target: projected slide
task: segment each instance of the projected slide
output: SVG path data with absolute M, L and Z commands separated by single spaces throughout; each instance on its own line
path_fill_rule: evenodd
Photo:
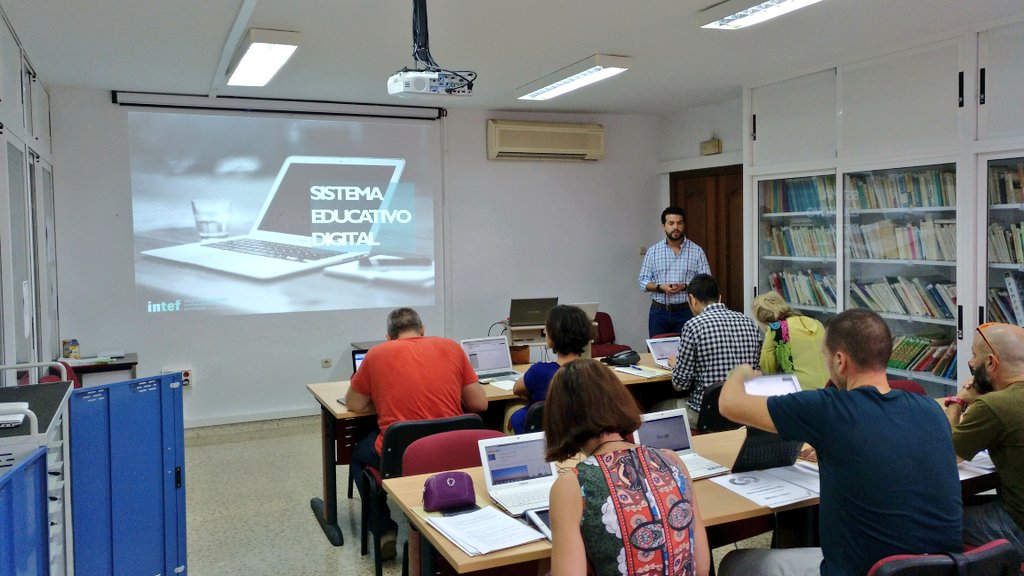
M 147 314 L 203 312 L 226 314 L 271 313 L 341 309 L 433 305 L 436 300 L 435 221 L 440 175 L 440 135 L 436 123 L 298 119 L 266 116 L 129 111 L 137 304 Z

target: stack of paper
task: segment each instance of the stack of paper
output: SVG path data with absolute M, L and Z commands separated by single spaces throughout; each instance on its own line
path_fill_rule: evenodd
M 665 375 L 667 371 L 663 370 L 636 365 L 624 366 L 615 367 L 615 370 L 628 374 L 645 378 L 651 378 Z
M 994 471 L 995 467 L 987 450 L 983 450 L 974 456 L 973 460 L 960 462 L 958 466 L 959 477 L 961 481 L 967 479 L 988 474 Z
M 428 522 L 470 556 L 475 556 L 543 539 L 544 537 L 540 532 L 520 522 L 491 506 L 486 506 L 473 512 L 445 517 L 428 517 Z
M 820 491 L 820 481 L 817 467 L 812 464 L 802 462 L 792 466 L 773 468 L 768 470 L 745 472 L 716 477 L 709 480 L 759 505 L 774 509 L 798 502 L 817 498 Z

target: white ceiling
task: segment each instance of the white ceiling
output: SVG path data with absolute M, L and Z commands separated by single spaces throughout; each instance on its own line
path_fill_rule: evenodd
M 436 61 L 448 69 L 475 70 L 479 75 L 472 97 L 397 98 L 386 95 L 386 79 L 397 70 L 411 64 L 412 2 L 408 0 L 255 0 L 248 26 L 301 31 L 302 43 L 291 62 L 264 88 L 225 88 L 217 70 L 223 48 L 244 0 L 0 0 L 39 77 L 47 87 L 70 86 L 117 90 L 333 101 L 425 105 L 453 108 L 620 113 L 665 113 L 738 97 L 744 84 L 758 84 L 962 31 L 1024 17 L 1023 0 L 829 0 L 743 31 L 701 30 L 697 14 L 718 0 L 435 0 L 428 3 L 430 49 Z M 597 52 L 630 56 L 634 65 L 626 74 L 547 102 L 518 102 L 516 88 Z

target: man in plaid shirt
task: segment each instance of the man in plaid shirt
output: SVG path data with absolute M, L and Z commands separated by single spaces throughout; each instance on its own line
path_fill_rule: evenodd
M 760 331 L 752 319 L 738 312 L 730 310 L 720 302 L 720 292 L 716 280 L 708 274 L 697 274 L 689 283 L 687 296 L 695 317 L 683 326 L 677 356 L 668 358 L 672 371 L 672 383 L 675 389 L 689 394 L 688 409 L 691 425 L 696 425 L 702 399 L 706 388 L 718 382 L 723 382 L 734 367 L 743 364 L 749 364 L 758 370 L 762 338 Z
M 696 273 L 710 274 L 709 264 L 703 249 L 685 236 L 685 213 L 681 207 L 668 207 L 662 212 L 661 219 L 666 239 L 651 246 L 647 249 L 638 280 L 641 289 L 651 294 L 651 305 L 649 316 L 649 335 L 653 337 L 659 334 L 671 333 L 678 334 L 683 326 L 693 315 L 687 301 L 687 285 Z

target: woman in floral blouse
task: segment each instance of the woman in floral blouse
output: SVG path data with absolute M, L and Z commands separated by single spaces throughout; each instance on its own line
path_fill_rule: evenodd
M 548 391 L 544 414 L 547 461 L 563 461 L 579 454 L 585 458 L 572 472 L 563 474 L 553 485 L 550 498 L 550 513 L 553 537 L 552 576 L 595 574 L 604 575 L 708 575 L 711 561 L 704 525 L 699 513 L 691 479 L 676 453 L 635 444 L 630 440 L 640 424 L 640 412 L 634 399 L 609 368 L 594 360 L 579 359 L 564 366 L 555 374 Z

